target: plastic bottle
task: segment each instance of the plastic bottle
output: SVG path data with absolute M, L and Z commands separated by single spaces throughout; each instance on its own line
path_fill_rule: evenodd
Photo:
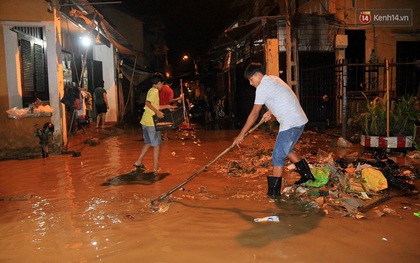
M 257 222 L 278 222 L 280 221 L 278 216 L 270 216 L 266 217 L 260 218 L 255 218 L 254 221 Z

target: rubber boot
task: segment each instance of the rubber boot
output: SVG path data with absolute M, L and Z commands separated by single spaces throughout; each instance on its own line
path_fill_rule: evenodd
M 282 183 L 282 178 L 280 177 L 267 176 L 268 189 L 267 196 L 270 198 L 275 199 L 281 195 L 280 191 Z
M 305 159 L 301 159 L 300 161 L 295 163 L 296 168 L 297 172 L 301 175 L 301 178 L 293 184 L 299 184 L 304 183 L 309 180 L 315 181 L 315 178 L 311 172 L 310 168 Z

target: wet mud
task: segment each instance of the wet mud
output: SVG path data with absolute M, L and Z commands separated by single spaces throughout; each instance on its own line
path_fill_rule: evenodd
M 420 255 L 418 248 L 420 238 L 416 233 L 420 219 L 412 215 L 420 209 L 418 196 L 392 198 L 383 204 L 395 210 L 397 215 L 392 214 L 376 217 L 371 214 L 360 220 L 332 211 L 326 215 L 322 210 L 302 205 L 299 198 L 283 196 L 277 201 L 267 199 L 266 175 L 270 173 L 270 165 L 264 165 L 267 160 L 259 158 L 258 169 L 246 166 L 248 153 L 252 156 L 256 148 L 269 152 L 275 139 L 269 132 L 257 130 L 246 139 L 241 148 L 235 148 L 195 178 L 175 191 L 171 196 L 159 202 L 159 211 L 153 211 L 151 201 L 175 187 L 207 164 L 230 145 L 238 130 L 208 130 L 198 128 L 188 131 L 169 131 L 169 140 L 165 140 L 161 148 L 159 164 L 161 171 L 155 175 L 151 170 L 137 170 L 133 165 L 139 154 L 143 143 L 140 129 L 131 129 L 115 132 L 108 130 L 106 136 L 101 136 L 93 143 L 76 146 L 69 150 L 80 151 L 81 155 L 77 157 L 66 154 L 53 154 L 48 157 L 23 160 L 9 160 L 0 162 L 0 244 L 2 248 L 0 262 L 230 262 L 383 262 L 414 262 Z M 305 132 L 298 149 L 302 155 L 314 153 L 320 148 L 341 157 L 364 151 L 357 145 L 350 148 L 334 147 L 337 137 Z M 300 177 L 295 172 L 287 172 L 284 179 L 287 187 Z M 254 218 L 278 215 L 280 222 L 254 222 Z M 148 168 L 152 167 L 152 150 L 148 151 L 143 164 Z M 415 161 L 397 156 L 398 161 L 411 166 Z

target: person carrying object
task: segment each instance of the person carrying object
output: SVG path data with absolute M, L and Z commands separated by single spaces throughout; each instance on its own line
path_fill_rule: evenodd
M 146 169 L 142 163 L 143 158 L 150 147 L 153 147 L 153 172 L 155 173 L 159 171 L 158 162 L 160 147 L 162 141 L 161 132 L 156 130 L 153 118 L 154 114 L 159 118 L 163 118 L 164 115 L 161 109 L 167 108 L 171 109 L 173 107 L 169 105 L 159 105 L 159 92 L 165 82 L 165 77 L 160 73 L 154 73 L 151 77 L 152 86 L 147 93 L 145 105 L 143 114 L 140 123 L 142 126 L 144 140 L 144 144 L 141 150 L 141 152 L 137 160 L 133 165 L 138 169 Z
M 280 192 L 282 183 L 282 178 L 286 158 L 288 158 L 295 164 L 297 171 L 302 177 L 294 184 L 299 184 L 304 183 L 309 180 L 315 180 L 305 159 L 303 159 L 294 151 L 294 147 L 301 135 L 308 120 L 296 96 L 290 87 L 282 80 L 278 77 L 270 75 L 266 75 L 262 64 L 253 62 L 248 65 L 244 73 L 244 77 L 249 80 L 250 85 L 256 88 L 256 93 L 253 107 L 247 118 L 247 120 L 239 134 L 234 140 L 234 145 L 239 146 L 243 141 L 246 133 L 258 119 L 260 112 L 264 105 L 269 109 L 262 117 L 266 123 L 274 115 L 280 125 L 279 130 L 273 151 L 272 161 L 273 163 L 273 174 L 267 177 L 268 189 L 267 196 L 274 199 L 280 196 Z
M 163 85 L 161 90 L 159 92 L 159 104 L 161 108 L 170 106 L 173 102 L 177 102 L 175 101 L 179 99 L 178 98 L 174 99 L 174 93 L 171 87 L 171 86 L 173 83 L 173 79 L 171 78 L 167 78 L 164 85 Z M 162 133 L 163 133 L 163 139 L 165 140 L 169 140 L 168 133 L 168 132 L 164 130 Z

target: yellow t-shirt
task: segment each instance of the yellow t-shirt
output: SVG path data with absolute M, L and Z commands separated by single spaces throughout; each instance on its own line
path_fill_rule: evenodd
M 141 119 L 140 124 L 147 126 L 154 126 L 153 116 L 155 115 L 155 112 L 147 106 L 145 106 L 144 109 L 145 110 Z M 147 91 L 146 101 L 150 101 L 153 106 L 157 109 L 159 109 L 159 90 L 156 88 L 151 87 L 153 88 L 150 88 L 148 92 Z

